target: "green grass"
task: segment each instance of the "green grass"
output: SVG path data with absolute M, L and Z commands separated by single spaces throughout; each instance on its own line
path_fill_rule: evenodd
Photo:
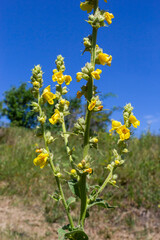
M 33 160 L 36 156 L 35 151 L 35 143 L 37 143 L 39 147 L 43 147 L 43 140 L 34 136 L 34 131 L 21 128 L 7 128 L 2 130 L 0 141 L 0 195 L 19 195 L 23 197 L 23 199 L 39 198 L 43 201 L 49 201 L 48 194 L 52 194 L 56 188 L 55 180 L 49 167 L 41 169 L 33 165 Z M 129 154 L 127 155 L 127 159 L 123 167 L 115 169 L 118 176 L 117 184 L 120 188 L 116 188 L 109 186 L 104 190 L 105 197 L 110 203 L 117 204 L 133 204 L 138 207 L 143 206 L 148 208 L 157 207 L 160 198 L 159 183 L 160 161 L 160 136 L 154 136 L 149 133 L 145 135 L 142 135 L 140 139 L 134 138 L 130 141 L 129 148 Z M 96 183 L 101 184 L 107 174 L 107 170 L 104 168 L 111 160 L 111 156 L 112 150 L 116 145 L 117 140 L 115 136 L 111 137 L 105 133 L 99 133 L 99 150 L 93 149 L 92 156 L 93 160 L 92 165 L 94 172 L 93 176 L 89 181 L 95 184 Z M 64 145 L 63 140 L 60 136 L 56 136 L 57 140 L 51 145 L 56 160 L 59 164 L 64 176 L 69 177 L 65 171 L 70 171 L 68 160 Z M 76 147 L 75 158 L 77 163 L 82 160 L 82 142 L 75 137 L 73 139 L 69 139 L 71 147 Z M 52 221 L 52 217 L 49 209 L 46 209 L 46 218 L 48 221 Z M 67 185 L 65 181 L 62 182 L 67 190 Z M 67 191 L 67 195 L 69 195 L 68 189 Z M 57 213 L 57 218 L 59 218 Z

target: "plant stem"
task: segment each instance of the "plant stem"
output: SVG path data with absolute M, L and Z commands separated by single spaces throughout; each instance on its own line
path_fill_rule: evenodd
M 68 144 L 68 135 L 65 133 L 67 133 L 66 130 L 65 121 L 63 118 L 62 128 L 64 136 L 65 145 L 67 153 L 69 157 L 70 163 L 72 167 L 73 168 L 74 168 L 73 159 L 71 153 L 71 151 Z
M 81 205 L 80 220 L 80 224 L 83 230 L 84 226 L 84 223 L 86 215 L 87 203 L 87 199 L 86 184 L 86 174 L 82 174 L 80 180 L 80 185 L 81 201 Z
M 90 101 L 91 101 L 93 94 L 93 90 L 94 84 L 93 77 L 91 77 L 88 81 L 87 100 L 88 101 L 87 104 L 86 115 L 85 122 L 84 141 L 83 158 L 84 158 L 88 155 L 89 147 L 90 129 L 91 115 L 91 111 L 88 110 L 88 106 Z M 81 177 L 80 182 L 81 200 L 80 222 L 81 227 L 84 228 L 84 224 L 86 215 L 87 205 L 87 198 L 86 179 L 86 174 L 82 174 Z M 95 52 L 97 37 L 97 29 L 95 28 L 93 28 L 92 33 L 92 38 L 91 57 L 91 63 L 95 70 Z M 98 7 L 98 0 L 95 1 L 94 10 L 94 14 Z
M 97 192 L 94 196 L 94 200 L 96 200 L 99 195 L 104 189 L 112 177 L 113 171 L 114 170 L 111 170 L 104 182 Z
M 49 155 L 49 160 L 50 166 L 53 172 L 53 174 L 55 177 L 57 184 L 62 200 L 64 207 L 66 211 L 67 216 L 72 230 L 73 230 L 74 226 L 73 220 L 70 214 L 69 210 L 64 194 L 61 183 L 60 184 L 60 180 L 58 176 L 56 176 L 56 167 L 54 165 L 53 161 L 50 156 L 50 152 L 47 141 L 46 140 L 46 135 L 45 131 L 44 124 L 42 124 L 42 128 L 44 141 L 45 143 L 45 147 Z M 42 110 L 40 102 L 40 96 L 38 93 L 38 97 L 39 111 L 40 115 L 42 114 Z

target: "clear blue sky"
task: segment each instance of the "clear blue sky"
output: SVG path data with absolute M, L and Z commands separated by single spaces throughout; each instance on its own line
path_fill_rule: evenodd
M 1 83 L 0 94 L 0 100 L 4 99 L 2 93 L 14 85 L 19 86 L 21 82 L 30 81 L 31 70 L 36 64 L 41 64 L 44 74 L 44 85 L 52 84 L 52 70 L 55 66 L 54 61 L 57 55 L 61 54 L 65 57 L 66 73 L 71 75 L 73 79 L 70 89 L 70 96 L 75 95 L 75 91 L 79 90 L 81 85 L 85 83 L 83 79 L 81 83 L 77 83 L 75 78 L 76 74 L 86 62 L 90 60 L 90 56 L 87 52 L 84 56 L 80 56 L 83 49 L 82 38 L 91 33 L 91 26 L 83 20 L 87 20 L 87 13 L 80 10 L 79 6 L 80 0 L 26 0 L 2 0 L 0 7 L 0 79 Z M 118 96 L 117 98 L 109 99 L 104 102 L 105 108 L 110 108 L 114 105 L 122 106 L 129 102 L 135 107 L 134 113 L 141 122 L 141 125 L 137 133 L 144 131 L 150 123 L 152 132 L 159 133 L 160 125 L 160 22 L 160 0 L 108 0 L 107 4 L 102 0 L 100 0 L 100 7 L 114 14 L 113 23 L 107 28 L 101 28 L 98 33 L 98 45 L 103 48 L 105 53 L 111 54 L 113 58 L 111 67 L 102 66 L 102 76 L 100 80 L 95 82 L 103 93 L 113 92 Z M 114 118 L 121 119 L 121 112 L 114 114 Z

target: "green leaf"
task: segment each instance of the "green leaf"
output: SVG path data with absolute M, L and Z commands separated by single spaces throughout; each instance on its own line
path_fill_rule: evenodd
M 68 206 L 76 201 L 76 198 L 71 196 L 71 197 L 68 198 L 67 201 L 66 201 Z
M 61 228 L 59 228 L 58 231 L 58 240 L 64 240 L 65 238 L 66 231 Z
M 56 190 L 53 195 L 51 195 L 49 194 L 50 197 L 56 201 L 60 201 L 62 199 L 59 193 L 60 192 Z
M 72 240 L 88 240 L 88 237 L 85 232 L 79 229 L 75 230 L 74 230 L 70 232 L 65 234 L 65 237 Z
M 97 191 L 100 187 L 99 185 L 94 185 L 89 187 L 93 190 L 92 191 L 90 195 L 94 196 L 95 195 Z
M 89 208 L 93 206 L 96 205 L 106 208 L 116 208 L 114 206 L 110 206 L 107 202 L 102 199 L 99 198 L 95 200 L 95 201 L 88 205 L 88 209 Z
M 69 180 L 68 183 L 70 189 L 72 193 L 80 198 L 79 183 L 76 179 L 71 179 L 73 180 Z
M 64 230 L 69 230 L 69 226 L 71 225 L 64 225 L 63 227 L 58 229 L 58 240 L 64 240 L 67 238 L 65 237 L 66 231 Z

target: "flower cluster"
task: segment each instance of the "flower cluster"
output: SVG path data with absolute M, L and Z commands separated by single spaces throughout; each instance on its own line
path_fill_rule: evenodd
M 91 111 L 98 112 L 96 111 L 101 111 L 103 108 L 102 102 L 99 100 L 99 96 L 95 96 L 97 97 L 92 97 L 91 101 L 88 106 L 88 110 Z
M 130 131 L 129 126 L 130 128 L 131 124 L 136 128 L 140 125 L 140 121 L 136 119 L 136 118 L 133 114 L 133 108 L 130 103 L 128 105 L 127 103 L 125 107 L 124 108 L 123 114 L 124 120 L 124 125 L 122 125 L 122 123 L 118 121 L 112 120 L 112 127 L 110 131 L 111 135 L 113 131 L 115 131 L 119 134 L 120 138 L 120 141 L 122 141 L 126 140 L 130 138 Z
M 90 166 L 89 159 L 83 159 L 79 164 L 78 162 L 77 168 L 78 166 L 78 170 L 81 172 L 79 173 L 87 173 L 92 174 L 93 171 L 91 167 L 90 169 Z
M 35 96 L 37 96 L 38 92 L 39 92 L 39 88 L 41 88 L 43 84 L 43 80 L 42 77 L 43 73 L 41 69 L 41 67 L 42 66 L 39 65 L 35 66 L 32 70 L 31 84 L 33 85 L 33 89 L 32 91 Z

